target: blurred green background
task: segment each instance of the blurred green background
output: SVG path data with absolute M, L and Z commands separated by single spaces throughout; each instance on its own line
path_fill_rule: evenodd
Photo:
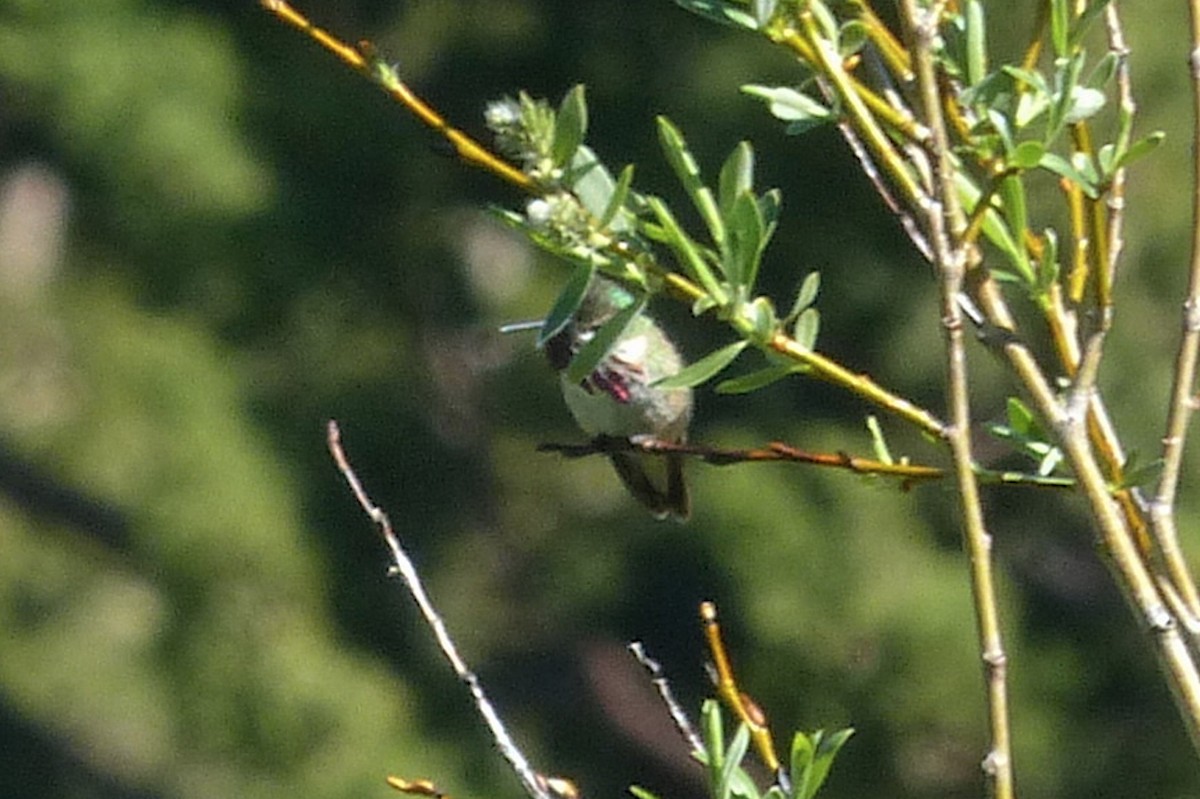
M 535 453 L 538 442 L 578 440 L 550 372 L 527 338 L 497 336 L 498 324 L 543 314 L 563 273 L 508 235 L 481 209 L 523 198 L 444 155 L 438 141 L 378 91 L 248 0 L 0 0 L 0 795 L 18 797 L 384 797 L 384 774 L 432 778 L 457 799 L 516 798 L 520 792 L 401 588 L 385 576 L 386 554 L 325 453 L 324 422 L 339 419 L 350 455 L 373 497 L 391 513 L 463 650 L 539 769 L 575 779 L 587 797 L 618 796 L 633 782 L 673 799 L 701 796 L 701 782 L 623 643 L 643 639 L 692 709 L 707 692 L 696 603 L 718 602 L 741 677 L 778 729 L 855 726 L 826 796 L 977 797 L 986 742 L 974 628 L 951 494 L 936 486 L 907 493 L 849 476 L 789 466 L 692 467 L 695 513 L 688 526 L 653 523 L 622 492 L 605 464 Z M 754 140 L 763 182 L 784 188 L 785 218 L 767 262 L 767 288 L 784 302 L 808 270 L 822 271 L 823 350 L 940 412 L 936 288 L 832 130 L 791 140 L 738 85 L 789 81 L 792 63 L 751 36 L 715 27 L 663 1 L 564 3 L 553 0 L 309 0 L 301 9 L 346 39 L 371 38 L 446 116 L 480 135 L 483 104 L 520 88 L 555 100 L 577 81 L 588 84 L 592 144 L 611 166 L 637 162 L 639 188 L 680 198 L 657 149 L 652 117 L 664 112 L 681 126 L 710 175 L 740 137 Z M 985 496 L 1000 560 L 1019 782 L 1025 796 L 1200 796 L 1200 774 L 1150 654 L 1097 558 L 1081 506 L 1067 497 L 991 489 Z M 1130 448 L 1155 452 L 1188 246 L 1186 28 L 1182 10 L 1143 5 L 1127 14 L 1143 131 L 1167 129 L 1169 143 L 1134 172 L 1117 325 L 1103 381 Z M 861 402 L 801 378 L 746 398 L 701 393 L 694 440 L 733 447 L 780 439 L 811 450 L 868 452 Z M 1008 384 L 985 352 L 973 351 L 978 416 L 999 419 Z M 720 330 L 670 306 L 659 311 L 692 358 L 725 341 Z M 1012 53 L 1031 18 L 1028 4 L 992 4 L 997 51 Z M 892 443 L 921 460 L 937 451 L 889 420 Z M 1195 554 L 1195 493 L 1188 483 L 1181 525 Z

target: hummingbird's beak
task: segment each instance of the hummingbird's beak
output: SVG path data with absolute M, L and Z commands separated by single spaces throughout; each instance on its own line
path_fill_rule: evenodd
M 514 322 L 500 326 L 498 330 L 502 334 L 507 334 L 540 329 L 544 324 L 544 320 L 530 320 L 528 321 Z

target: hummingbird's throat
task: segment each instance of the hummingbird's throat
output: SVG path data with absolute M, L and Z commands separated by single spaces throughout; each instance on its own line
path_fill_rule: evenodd
M 602 369 L 596 369 L 587 380 L 582 381 L 582 387 L 589 393 L 594 394 L 600 391 L 606 394 L 619 404 L 628 404 L 631 399 L 631 393 L 628 382 L 624 375 L 612 370 Z

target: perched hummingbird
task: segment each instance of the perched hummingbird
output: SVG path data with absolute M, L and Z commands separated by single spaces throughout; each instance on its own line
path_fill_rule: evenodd
M 649 316 L 641 313 L 634 317 L 592 373 L 576 384 L 567 378 L 566 370 L 575 354 L 593 337 L 598 329 L 636 300 L 626 289 L 612 281 L 595 277 L 578 309 L 566 326 L 543 345 L 552 367 L 560 372 L 565 402 L 582 430 L 590 436 L 624 438 L 636 443 L 651 440 L 682 444 L 686 439 L 693 403 L 691 388 L 658 388 L 652 384 L 681 371 L 684 361 L 670 339 Z M 683 457 L 676 453 L 662 457 L 623 452 L 609 456 L 621 480 L 632 494 L 658 518 L 675 517 L 682 521 L 689 516 L 690 503 L 683 473 Z

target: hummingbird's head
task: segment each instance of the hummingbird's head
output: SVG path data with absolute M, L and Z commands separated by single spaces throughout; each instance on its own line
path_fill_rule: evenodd
M 634 295 L 620 284 L 597 275 L 592 281 L 579 306 L 566 325 L 543 345 L 547 358 L 553 368 L 557 371 L 565 370 L 581 346 L 589 340 L 595 331 L 635 301 Z

